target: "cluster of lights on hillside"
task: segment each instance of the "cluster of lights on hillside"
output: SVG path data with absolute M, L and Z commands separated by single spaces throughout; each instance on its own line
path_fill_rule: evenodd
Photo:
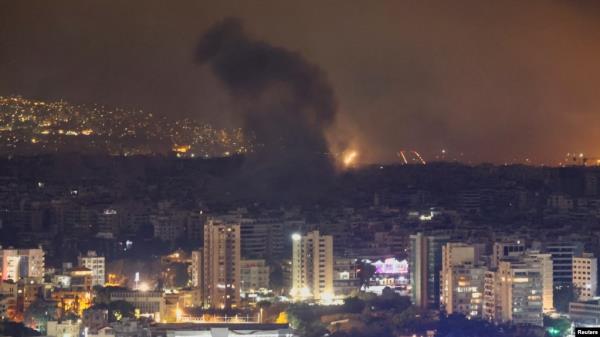
M 9 154 L 33 154 L 76 151 L 95 153 L 107 153 L 113 155 L 139 155 L 175 152 L 179 157 L 219 157 L 245 153 L 252 150 L 252 145 L 245 139 L 241 129 L 217 129 L 208 124 L 189 119 L 172 120 L 139 110 L 114 109 L 99 105 L 77 105 L 62 101 L 49 102 L 29 99 L 18 96 L 0 97 L 0 153 Z

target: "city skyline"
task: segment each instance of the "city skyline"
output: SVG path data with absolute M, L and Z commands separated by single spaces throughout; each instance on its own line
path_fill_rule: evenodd
M 581 1 L 538 3 L 506 2 L 489 4 L 473 1 L 462 1 L 452 5 L 441 2 L 424 5 L 390 1 L 374 4 L 341 2 L 289 4 L 263 2 L 259 5 L 230 2 L 208 3 L 179 2 L 163 12 L 159 2 L 94 2 L 84 5 L 77 1 L 60 1 L 51 3 L 4 2 L 0 30 L 0 70 L 4 75 L 0 87 L 0 95 L 21 95 L 27 98 L 51 101 L 64 99 L 75 104 L 97 104 L 128 109 L 141 109 L 162 116 L 189 118 L 221 128 L 240 128 L 243 123 L 236 111 L 240 107 L 208 68 L 194 63 L 194 51 L 201 36 L 213 25 L 228 17 L 238 17 L 251 38 L 297 53 L 322 70 L 331 84 L 337 104 L 335 121 L 325 130 L 329 144 L 356 150 L 360 162 L 397 162 L 399 150 L 416 150 L 431 160 L 445 150 L 450 158 L 465 162 L 526 163 L 557 165 L 569 153 L 583 153 L 588 157 L 600 157 L 596 145 L 597 75 L 600 70 L 596 65 L 599 9 L 596 4 Z M 331 20 L 335 15 L 346 19 Z M 282 21 L 291 14 L 293 19 Z
M 31 337 L 428 337 L 575 337 L 600 333 L 600 147 L 600 3 L 578 0 L 528 1 L 419 1 L 389 0 L 368 1 L 184 0 L 90 0 L 22 1 L 0 0 L 0 336 Z

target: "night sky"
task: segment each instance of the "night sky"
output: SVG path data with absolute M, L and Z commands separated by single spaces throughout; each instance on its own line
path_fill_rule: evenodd
M 225 86 L 208 67 L 195 61 L 195 51 L 199 40 L 210 27 L 228 17 L 240 18 L 246 33 L 254 38 L 299 54 L 310 63 L 320 67 L 334 91 L 337 104 L 337 118 L 327 132 L 330 142 L 348 144 L 359 149 L 362 162 L 393 162 L 399 149 L 416 149 L 430 158 L 443 149 L 465 161 L 522 161 L 527 158 L 539 163 L 556 164 L 568 152 L 582 152 L 591 157 L 600 156 L 600 7 L 597 2 L 559 1 L 231 1 L 0 1 L 0 95 L 22 95 L 29 98 L 52 100 L 63 99 L 76 103 L 97 103 L 120 107 L 135 108 L 176 117 L 192 117 L 222 126 L 236 126 L 242 124 L 234 110 L 241 109 Z

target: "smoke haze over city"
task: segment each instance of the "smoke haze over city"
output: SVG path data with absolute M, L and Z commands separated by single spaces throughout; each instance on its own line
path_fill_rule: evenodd
M 36 337 L 574 337 L 600 334 L 600 40 L 600 2 L 577 0 L 286 1 L 274 0 L 0 0 L 0 336 Z
M 555 165 L 570 151 L 593 157 L 600 155 L 597 147 L 600 67 L 596 61 L 600 55 L 600 8 L 595 2 L 572 1 L 531 2 L 511 1 L 484 3 L 477 1 L 437 2 L 430 4 L 391 1 L 371 2 L 283 3 L 275 1 L 248 2 L 222 1 L 216 3 L 180 1 L 163 11 L 161 1 L 94 1 L 14 2 L 4 1 L 0 13 L 0 95 L 17 95 L 40 100 L 66 100 L 78 104 L 97 104 L 138 109 L 176 118 L 190 117 L 221 127 L 237 127 L 244 124 L 230 91 L 207 67 L 197 67 L 194 55 L 198 40 L 211 26 L 227 17 L 238 17 L 251 37 L 298 54 L 325 73 L 337 98 L 339 112 L 328 133 L 329 142 L 357 148 L 362 162 L 396 162 L 398 150 L 416 150 L 431 160 L 444 148 L 450 157 L 467 162 L 531 162 Z

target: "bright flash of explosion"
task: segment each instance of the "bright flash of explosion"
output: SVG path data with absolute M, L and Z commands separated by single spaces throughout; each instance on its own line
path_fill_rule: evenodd
M 358 156 L 358 152 L 354 150 L 348 150 L 350 151 L 346 151 L 343 155 L 343 161 L 344 167 L 349 167 L 355 164 Z

